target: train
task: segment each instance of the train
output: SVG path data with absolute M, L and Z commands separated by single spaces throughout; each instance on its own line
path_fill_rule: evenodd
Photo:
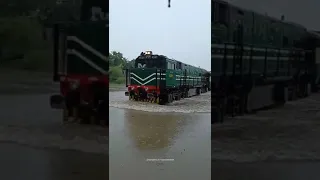
M 53 36 L 53 53 L 54 55 L 53 80 L 61 85 L 59 94 L 50 95 L 50 104 L 52 108 L 63 110 L 63 122 L 68 122 L 73 121 L 86 124 L 92 123 L 104 126 L 108 126 L 108 103 L 109 75 L 108 77 L 109 64 L 108 57 L 109 53 L 108 40 L 109 36 L 108 17 L 108 1 L 96 0 L 83 0 L 79 6 L 80 12 L 79 19 L 72 20 L 60 19 L 52 22 Z M 63 4 L 58 5 L 63 7 Z
M 186 98 L 198 95 L 210 91 L 211 87 L 209 82 L 210 78 L 210 74 L 207 70 L 197 67 L 189 65 L 162 55 L 153 54 L 152 50 L 151 51 L 141 52 L 139 56 L 135 60 L 133 68 L 127 69 L 125 70 L 126 84 L 127 90 L 125 94 L 130 100 L 143 101 L 160 104 L 163 105 Z
M 240 115 L 279 104 L 283 104 L 289 100 L 292 100 L 310 95 L 310 93 L 318 91 L 318 87 L 320 74 L 320 55 L 319 42 L 320 36 L 318 32 L 311 31 L 301 25 L 285 21 L 284 15 L 279 19 L 265 15 L 260 14 L 250 10 L 243 9 L 221 0 L 212 0 L 212 32 L 211 39 L 212 43 L 211 50 L 212 57 L 211 61 L 212 67 L 212 71 L 211 75 L 212 81 L 212 123 L 223 122 L 225 115 L 233 116 Z

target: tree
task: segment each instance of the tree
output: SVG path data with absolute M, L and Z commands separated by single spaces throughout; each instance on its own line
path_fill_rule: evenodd
M 124 66 L 126 65 L 128 60 L 124 57 L 122 53 L 115 51 L 111 51 L 113 52 L 109 53 L 109 65 L 112 66 L 120 66 L 120 65 Z
M 124 83 L 125 79 L 123 72 L 124 69 L 128 66 L 128 62 L 127 58 L 124 57 L 122 53 L 115 51 L 111 51 L 109 54 L 109 64 L 110 69 L 109 74 L 110 72 L 109 78 L 110 76 L 110 82 L 116 83 L 119 84 Z

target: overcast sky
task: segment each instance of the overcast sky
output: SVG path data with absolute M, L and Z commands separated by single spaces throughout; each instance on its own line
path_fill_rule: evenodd
M 211 44 L 211 0 L 171 0 L 171 8 L 167 7 L 167 0 L 109 0 L 110 10 L 110 39 L 109 41 L 110 51 L 118 51 L 122 53 L 130 60 L 136 58 L 142 51 L 151 50 L 155 54 L 161 54 L 194 66 L 199 66 L 210 71 L 211 63 L 211 52 L 210 48 Z
M 320 0 L 225 0 L 231 3 L 244 8 L 253 10 L 264 14 L 267 11 L 268 15 L 280 18 L 283 13 L 286 20 L 300 24 L 312 30 L 320 30 L 320 23 L 317 22 L 320 16 Z

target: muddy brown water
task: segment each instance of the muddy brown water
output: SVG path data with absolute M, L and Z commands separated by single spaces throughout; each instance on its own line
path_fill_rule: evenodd
M 211 158 L 211 136 L 210 132 L 211 126 L 210 117 L 210 113 L 202 112 L 209 108 L 206 100 L 208 95 L 188 100 L 188 103 L 182 102 L 171 105 L 165 107 L 157 105 L 137 102 L 130 102 L 124 97 L 124 92 L 110 92 L 110 109 L 109 107 L 110 117 L 109 137 L 110 143 L 109 155 L 110 161 L 110 179 L 151 179 L 155 180 L 170 179 L 174 180 L 179 179 L 189 180 L 194 179 L 210 179 L 211 175 L 210 170 Z M 174 161 L 161 161 L 153 162 L 147 161 L 147 159 L 174 159 Z M 193 102 L 193 108 L 189 102 Z M 204 100 L 200 102 L 202 97 Z M 195 112 L 199 111 L 204 113 Z

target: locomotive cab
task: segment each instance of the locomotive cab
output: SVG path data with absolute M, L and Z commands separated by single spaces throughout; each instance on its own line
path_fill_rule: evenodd
M 165 80 L 165 77 L 162 78 L 161 76 L 165 76 L 166 60 L 164 56 L 158 55 L 154 55 L 151 51 L 147 51 L 141 53 L 135 60 L 134 68 L 126 69 L 126 87 L 128 87 L 128 91 L 124 95 L 132 97 L 138 94 L 146 99 L 150 99 L 150 98 L 154 97 L 158 90 L 159 93 L 161 84 L 161 80 Z
M 188 65 L 176 60 L 167 57 L 163 55 L 154 55 L 151 51 L 142 52 L 136 59 L 134 67 L 130 69 L 126 69 L 126 86 L 128 90 L 125 94 L 131 100 L 145 101 L 152 102 L 159 104 L 163 104 L 170 103 L 176 100 L 181 100 L 179 99 L 195 96 L 208 91 L 208 87 L 207 78 L 203 75 L 205 75 L 206 70 L 194 66 Z
M 142 52 L 139 57 L 137 57 L 136 61 L 135 59 L 135 63 L 134 67 L 137 68 L 154 68 L 165 69 L 165 59 L 157 55 L 153 55 L 152 52 L 153 51 L 147 51 L 144 53 Z

